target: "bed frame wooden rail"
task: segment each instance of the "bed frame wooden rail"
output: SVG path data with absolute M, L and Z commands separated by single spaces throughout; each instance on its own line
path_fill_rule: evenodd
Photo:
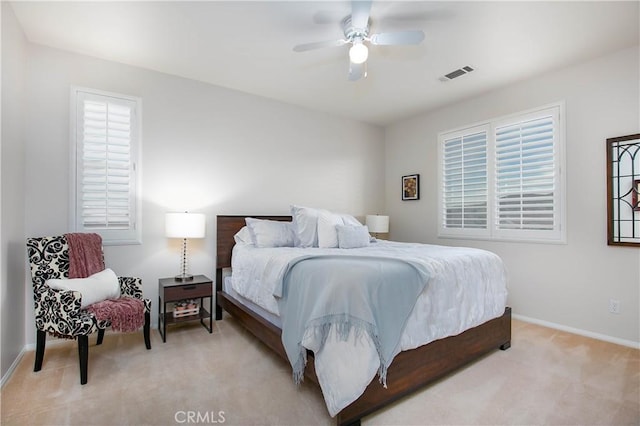
M 387 386 L 386 390 L 375 377 L 361 396 L 336 416 L 337 425 L 359 425 L 362 418 L 470 363 L 486 354 L 499 348 L 505 350 L 510 347 L 511 333 L 511 308 L 507 307 L 503 315 L 460 334 L 435 341 L 415 349 L 398 353 L 387 371 Z M 239 301 L 222 290 L 222 269 L 231 266 L 231 251 L 235 243 L 233 237 L 245 224 L 245 216 L 217 216 L 216 319 L 221 319 L 223 309 L 233 316 L 240 324 L 285 360 L 287 359 L 281 340 L 281 330 L 257 314 L 243 306 Z M 310 351 L 305 373 L 305 377 L 318 384 L 314 368 L 313 355 Z M 264 219 L 290 221 L 291 216 L 249 216 Z

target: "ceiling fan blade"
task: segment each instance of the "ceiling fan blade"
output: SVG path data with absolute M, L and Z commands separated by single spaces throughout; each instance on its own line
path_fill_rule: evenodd
M 367 74 L 367 69 L 366 62 L 360 64 L 356 64 L 350 61 L 350 64 L 348 78 L 349 81 L 356 81 L 362 78 L 366 78 Z
M 327 41 L 307 43 L 294 46 L 293 50 L 296 52 L 302 52 L 321 48 L 330 47 L 341 46 L 348 42 L 345 40 L 340 39 L 338 40 Z
M 353 27 L 358 28 L 367 28 L 369 19 L 372 0 L 352 0 L 352 6 L 351 23 Z
M 404 45 L 419 44 L 424 40 L 425 36 L 424 32 L 420 30 L 413 31 L 408 31 L 374 34 L 369 38 L 372 45 Z

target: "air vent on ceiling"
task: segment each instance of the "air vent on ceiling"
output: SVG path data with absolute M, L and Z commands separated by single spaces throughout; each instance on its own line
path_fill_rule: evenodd
M 445 82 L 449 81 L 456 78 L 474 71 L 474 70 L 475 69 L 470 66 L 465 66 L 461 68 L 453 71 L 439 78 L 440 81 Z

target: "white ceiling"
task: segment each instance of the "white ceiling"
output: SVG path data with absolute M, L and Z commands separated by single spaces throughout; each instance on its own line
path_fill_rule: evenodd
M 12 2 L 13 9 L 27 37 L 31 42 L 210 83 L 366 122 L 383 125 L 543 73 L 639 44 L 640 2 L 488 2 L 374 1 L 371 11 L 371 32 L 422 29 L 427 36 L 420 46 L 373 46 L 370 50 L 367 79 L 348 82 L 348 45 L 298 53 L 291 51 L 295 44 L 336 39 L 343 37 L 339 21 L 350 13 L 350 1 L 240 1 L 162 2 L 132 1 L 128 2 Z M 439 77 L 466 65 L 474 66 L 475 72 L 445 83 L 439 81 Z

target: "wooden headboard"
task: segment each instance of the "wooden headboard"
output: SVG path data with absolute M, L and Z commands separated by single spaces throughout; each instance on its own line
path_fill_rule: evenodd
M 231 257 L 233 246 L 235 245 L 234 236 L 245 224 L 245 218 L 249 217 L 279 221 L 292 221 L 291 216 L 269 216 L 247 215 L 223 215 L 217 217 L 217 248 L 216 269 L 231 267 Z

